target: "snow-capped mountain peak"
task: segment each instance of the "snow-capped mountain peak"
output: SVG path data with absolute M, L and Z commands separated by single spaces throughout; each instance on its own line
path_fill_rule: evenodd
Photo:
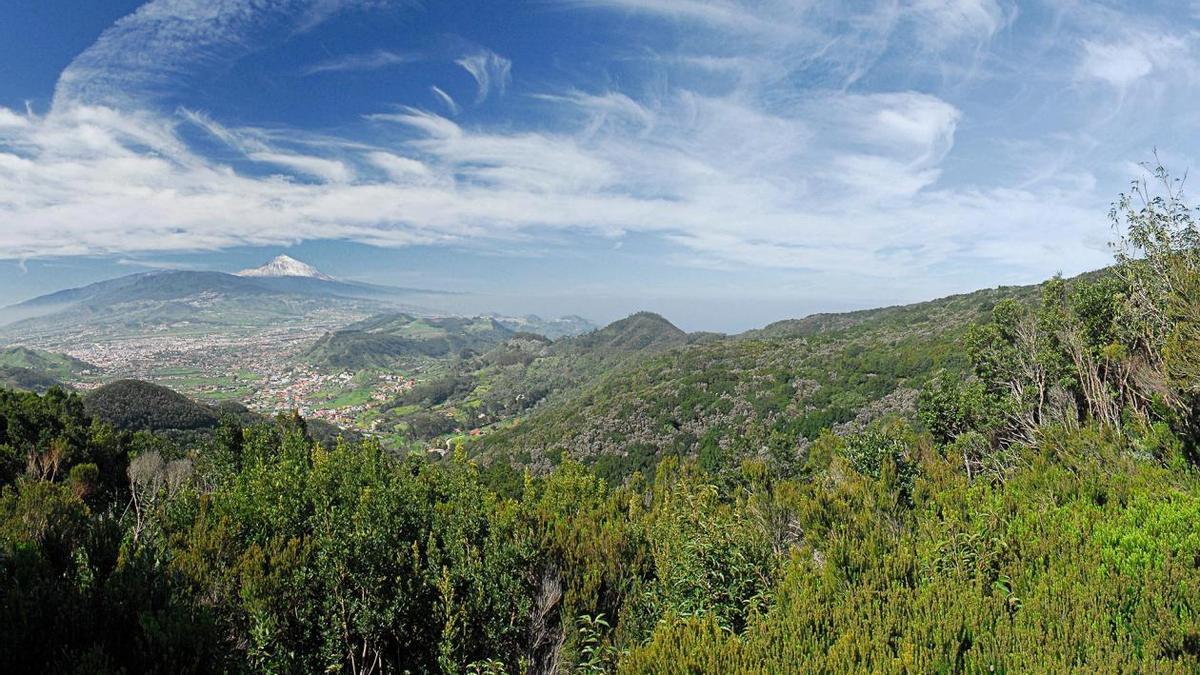
M 286 255 L 279 255 L 271 261 L 260 267 L 239 271 L 236 276 L 251 277 L 305 277 L 333 281 L 332 277 L 322 273 L 312 266 Z

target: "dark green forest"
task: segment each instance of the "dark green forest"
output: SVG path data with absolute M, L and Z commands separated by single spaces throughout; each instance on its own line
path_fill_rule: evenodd
M 851 315 L 780 324 L 739 340 L 671 340 L 672 349 L 617 368 L 585 393 L 479 445 L 462 445 L 442 460 L 387 452 L 372 440 L 321 442 L 298 415 L 259 421 L 224 413 L 202 434 L 174 436 L 116 426 L 111 419 L 142 418 L 117 399 L 105 408 L 125 417 L 103 420 L 75 393 L 52 387 L 45 395 L 0 390 L 0 649 L 6 672 L 694 673 L 709 672 L 1198 672 L 1200 662 L 1200 234 L 1176 181 L 1160 171 L 1161 186 L 1135 185 L 1113 205 L 1115 265 L 1099 273 L 1043 283 L 1039 293 L 962 296 L 970 322 L 949 327 L 928 309 L 871 315 L 888 329 L 886 340 L 821 342 L 826 323 L 852 333 L 862 320 Z M 634 409 L 654 424 L 642 431 L 595 422 Z M 865 417 L 860 412 L 905 389 L 912 406 L 884 405 Z M 779 344 L 796 346 L 758 360 L 756 352 Z

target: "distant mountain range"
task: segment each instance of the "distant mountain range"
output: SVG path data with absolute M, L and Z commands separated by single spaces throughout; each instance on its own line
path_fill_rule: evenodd
M 67 331 L 83 326 L 109 325 L 131 329 L 174 322 L 185 322 L 215 326 L 266 324 L 300 318 L 312 311 L 333 307 L 352 307 L 368 314 L 393 309 L 421 310 L 421 304 L 445 292 L 425 289 L 401 288 L 337 280 L 287 256 L 281 256 L 261 267 L 235 274 L 207 271 L 166 270 L 135 274 L 56 292 L 0 309 L 0 332 L 13 337 Z
M 233 274 L 209 271 L 163 270 L 134 274 L 48 294 L 5 308 L 29 310 L 48 307 L 116 305 L 129 302 L 178 300 L 204 294 L 221 294 L 235 296 L 265 296 L 280 294 L 367 299 L 386 299 L 409 295 L 440 295 L 446 292 L 427 289 L 403 288 L 336 280 L 286 256 L 280 256 L 262 267 Z M 282 259 L 296 263 L 299 267 L 289 267 Z
M 579 335 L 596 330 L 597 326 L 585 318 L 575 315 L 564 316 L 556 319 L 546 319 L 532 314 L 519 317 L 512 317 L 490 314 L 497 322 L 515 332 L 525 332 L 540 335 L 554 340 L 564 337 Z
M 468 450 L 485 464 L 512 460 L 541 472 L 567 456 L 592 465 L 607 478 L 618 482 L 635 470 L 650 476 L 662 455 L 694 456 L 714 467 L 743 457 L 802 451 L 824 428 L 853 429 L 887 416 L 912 416 L 919 386 L 941 368 L 959 372 L 966 367 L 958 347 L 968 324 L 987 320 L 997 302 L 1008 297 L 1030 305 L 1038 298 L 1039 286 L 989 289 L 918 304 L 782 321 L 738 335 L 685 332 L 660 315 L 642 311 L 598 329 L 579 317 L 434 317 L 386 309 L 325 334 L 291 358 L 322 371 L 380 371 L 415 376 L 416 384 L 390 393 L 373 412 L 371 431 L 399 447 L 438 447 L 458 433 L 472 437 Z M 22 304 L 60 308 L 48 321 L 69 316 L 164 316 L 173 311 L 193 322 L 208 312 L 246 311 L 262 320 L 299 307 L 362 303 L 361 308 L 380 308 L 386 305 L 348 295 L 347 282 L 281 273 L 296 268 L 277 260 L 257 277 L 203 272 L 168 272 L 132 276 L 66 291 Z M 144 383 L 118 381 L 86 394 L 92 412 L 123 429 L 208 430 L 225 411 L 200 405 Z M 0 385 L 41 391 L 59 381 L 73 381 L 86 363 L 36 350 L 15 348 L 0 351 Z
M 467 429 L 512 421 L 534 408 L 549 402 L 569 399 L 581 391 L 581 387 L 625 366 L 659 354 L 709 339 L 709 334 L 688 334 L 661 316 L 650 312 L 641 312 L 581 335 L 564 337 L 554 341 L 519 332 L 489 351 L 459 359 L 445 369 L 383 406 L 381 427 L 404 428 L 404 433 L 413 441 L 425 441 L 456 429 Z
M 395 287 L 339 280 L 287 255 L 280 255 L 262 266 L 232 274 L 209 271 L 164 270 L 135 274 L 51 293 L 0 309 L 0 338 L 18 339 L 76 333 L 83 329 L 135 335 L 167 325 L 189 325 L 198 330 L 253 326 L 266 327 L 302 319 L 316 310 L 345 309 L 361 316 L 375 315 L 408 317 L 445 315 L 436 306 L 441 297 L 455 294 L 446 291 Z M 546 320 L 534 315 L 507 317 L 495 315 L 484 318 L 505 334 L 527 331 L 555 339 L 595 330 L 595 326 L 578 315 Z M 480 344 L 476 335 L 463 340 L 450 339 L 447 349 L 491 347 L 496 341 Z M 382 351 L 429 350 L 430 344 L 418 346 L 410 342 L 404 348 L 395 343 Z M 380 342 L 385 331 L 376 327 L 366 342 Z M 459 319 L 447 319 L 442 321 L 452 334 Z M 340 335 L 333 342 L 349 341 L 351 335 Z

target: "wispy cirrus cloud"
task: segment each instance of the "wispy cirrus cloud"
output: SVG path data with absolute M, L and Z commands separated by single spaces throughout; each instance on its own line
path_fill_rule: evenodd
M 430 87 L 431 92 L 446 108 L 451 115 L 458 115 L 460 111 L 458 104 L 450 95 L 438 86 L 434 85 Z
M 1176 35 L 1133 31 L 1116 39 L 1102 40 L 1084 40 L 1078 70 L 1080 77 L 1103 82 L 1119 90 L 1123 90 L 1138 81 L 1156 72 L 1172 71 L 1194 73 L 1198 62 L 1193 52 L 1196 39 Z
M 504 94 L 511 80 L 512 61 L 489 50 L 483 49 L 459 58 L 454 61 L 470 74 L 477 84 L 476 103 L 483 102 L 491 93 Z
M 307 155 L 281 152 L 253 152 L 246 155 L 247 159 L 257 162 L 271 164 L 289 169 L 300 174 L 306 175 L 328 183 L 348 183 L 353 179 L 354 173 L 346 164 L 340 161 Z
M 988 40 L 1015 20 L 1020 11 L 1015 4 L 993 0 L 914 0 L 901 4 L 900 12 L 911 16 L 920 32 L 927 33 L 926 43 L 941 43 L 961 39 Z
M 324 60 L 307 67 L 301 73 L 305 75 L 313 75 L 326 73 L 368 71 L 411 64 L 422 60 L 421 55 L 381 49 L 366 53 L 344 55 Z
M 318 25 L 339 12 L 401 2 L 403 0 L 281 0 L 265 3 L 242 0 L 152 0 L 104 31 L 94 44 L 77 57 L 62 73 L 55 89 L 54 106 L 58 108 L 80 104 L 128 107 L 165 94 L 180 85 L 183 79 L 225 67 L 247 56 Z

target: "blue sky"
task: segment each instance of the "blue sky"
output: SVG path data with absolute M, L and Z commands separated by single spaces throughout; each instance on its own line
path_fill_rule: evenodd
M 1155 150 L 1177 172 L 1195 166 L 1200 136 L 1200 2 L 1013 2 L 1005 0 L 886 0 L 855 2 L 696 0 L 538 0 L 534 2 L 428 2 L 376 0 L 184 0 L 122 1 L 10 0 L 0 5 L 0 288 L 12 302 L 66 286 L 157 267 L 237 270 L 285 251 L 341 278 L 469 292 L 475 311 L 580 313 L 601 322 L 643 308 L 661 311 L 687 328 L 737 330 L 811 312 L 877 306 L 1092 269 L 1108 262 L 1106 208 Z

